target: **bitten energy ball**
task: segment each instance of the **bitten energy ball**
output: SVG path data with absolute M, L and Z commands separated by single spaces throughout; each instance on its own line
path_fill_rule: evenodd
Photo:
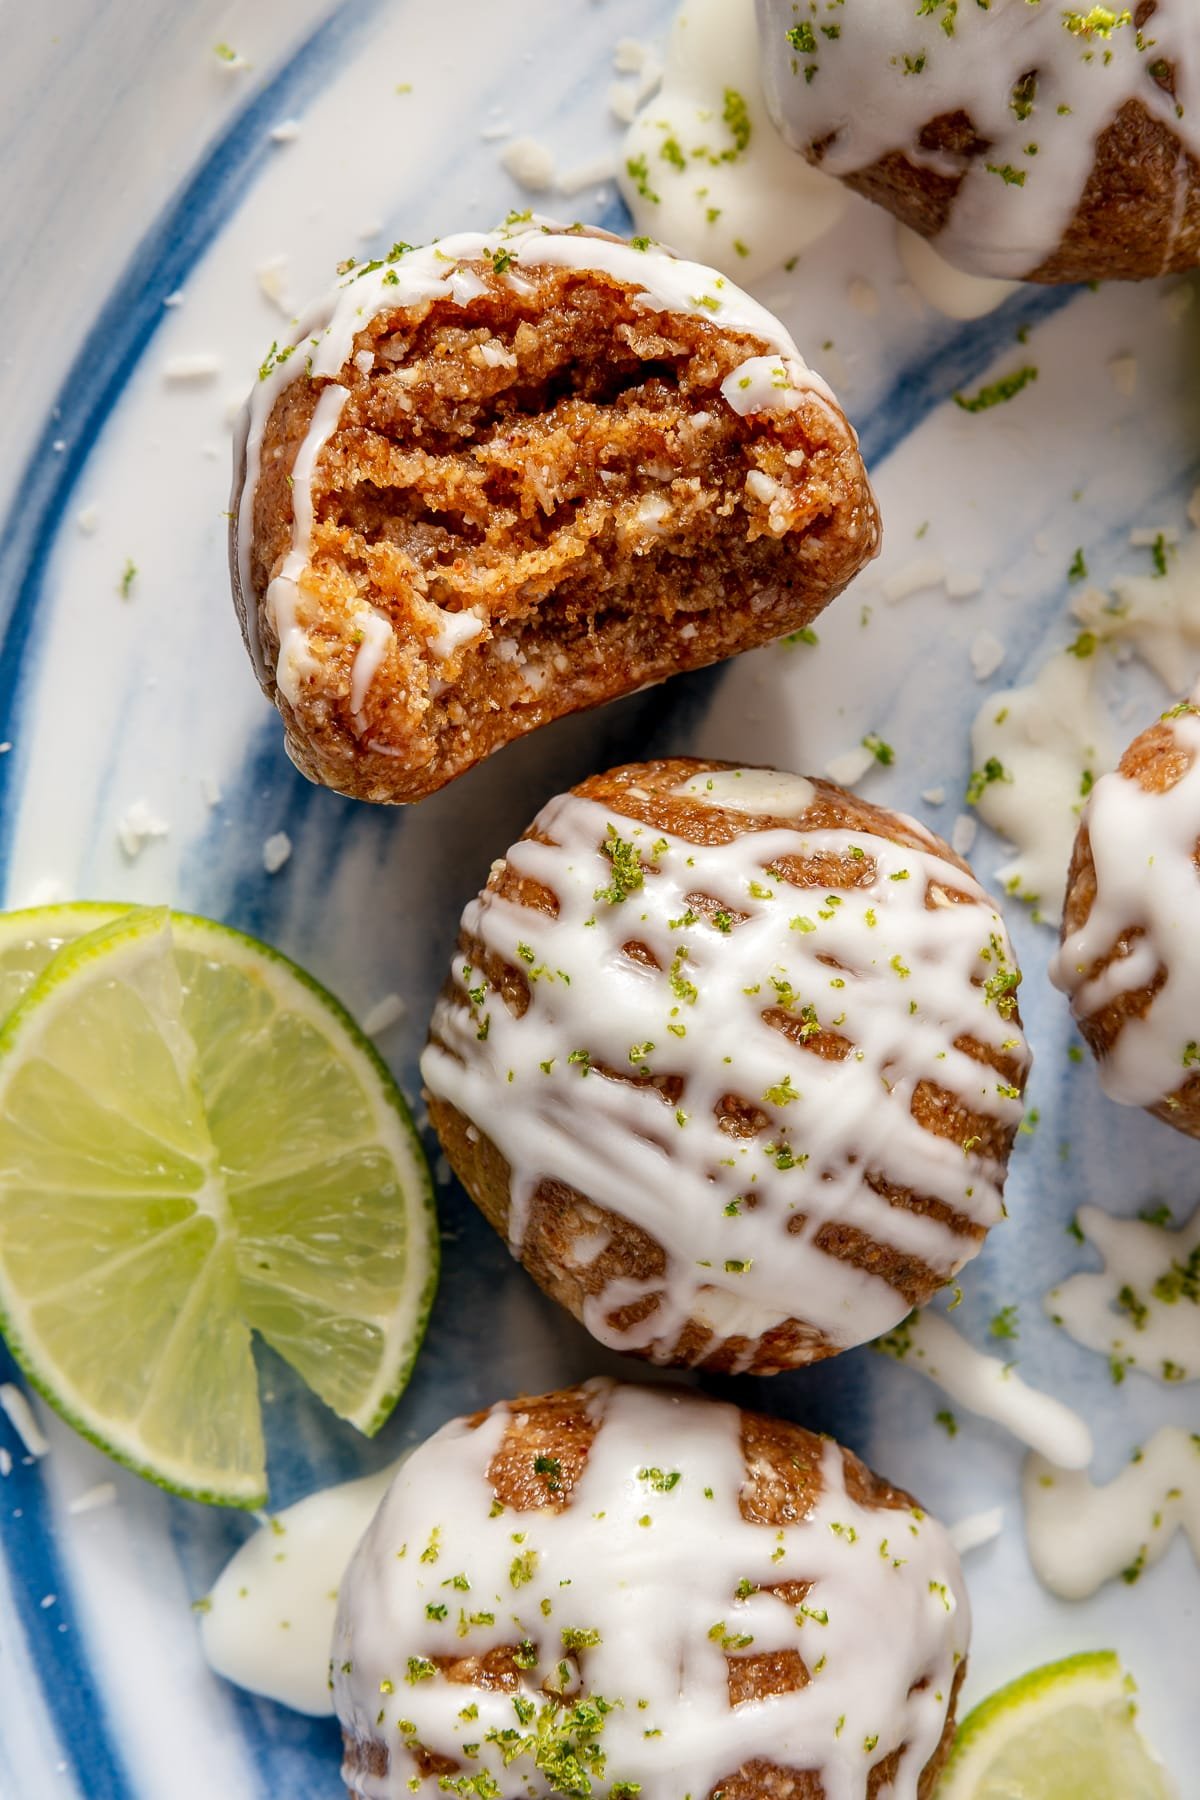
M 830 1439 L 690 1394 L 597 1382 L 453 1421 L 413 1454 L 392 1484 L 342 1583 L 331 1665 L 334 1701 L 345 1739 L 344 1779 L 352 1795 L 378 1800 L 453 1793 L 501 1797 L 594 1794 L 598 1800 L 929 1800 L 953 1735 L 956 1695 L 964 1672 L 970 1621 L 958 1561 L 940 1524 Z
M 814 164 L 892 212 L 959 267 L 982 275 L 1050 282 L 1149 277 L 1196 267 L 1200 253 L 1200 16 L 1194 0 L 1144 0 L 1125 8 L 1011 0 L 957 5 L 955 0 L 849 0 L 833 9 L 815 0 L 757 0 L 764 85 L 770 109 L 788 142 Z
M 432 1119 L 455 1173 L 531 1274 L 607 1345 L 661 1363 L 763 1373 L 813 1361 L 886 1332 L 973 1257 L 1002 1211 L 1002 1188 L 1029 1059 L 1019 1023 L 1013 951 L 994 905 L 951 849 L 918 824 L 817 780 L 706 761 L 673 759 L 618 768 L 550 801 L 466 910 L 449 982 L 436 1008 L 422 1065 Z
M 282 711 L 290 756 L 310 778 L 364 800 L 403 802 L 431 793 L 510 740 L 559 717 L 804 627 L 878 548 L 878 517 L 853 432 L 826 385 L 806 367 L 780 322 L 715 270 L 678 260 L 649 242 L 539 225 L 525 216 L 490 234 L 463 234 L 348 271 L 340 287 L 263 366 L 246 415 L 235 481 L 231 552 L 235 596 L 258 679 Z
M 1200 1138 L 1200 708 L 1194 700 L 1180 704 L 1132 742 L 1114 772 L 1097 781 L 1085 808 L 1075 843 L 1064 908 L 1061 947 L 1051 966 L 1052 981 L 1067 994 L 1080 1029 L 1098 1059 L 1101 1084 L 1112 1100 L 1145 1108 L 1180 1131 Z

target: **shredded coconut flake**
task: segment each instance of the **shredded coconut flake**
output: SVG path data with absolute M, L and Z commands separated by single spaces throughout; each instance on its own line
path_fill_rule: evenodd
M 384 996 L 367 1011 L 361 1022 L 364 1033 L 369 1036 L 379 1035 L 406 1017 L 407 1008 L 400 996 L 393 992 Z
M 139 856 L 146 843 L 151 840 L 165 837 L 169 831 L 169 823 L 154 813 L 144 799 L 139 798 L 130 805 L 117 824 L 117 836 L 121 847 L 126 856 L 132 860 Z
M 69 1515 L 76 1516 L 114 1504 L 117 1498 L 117 1492 L 115 1484 L 109 1480 L 95 1485 L 68 1503 L 66 1509 Z
M 2 1383 L 0 1387 L 0 1406 L 23 1445 L 28 1454 L 36 1458 L 44 1457 L 50 1450 L 49 1442 L 41 1430 L 28 1399 L 14 1383 Z
M 291 319 L 297 310 L 294 299 L 288 289 L 288 259 L 286 255 L 280 254 L 261 262 L 256 269 L 257 282 L 261 293 L 284 317 Z
M 970 648 L 970 661 L 976 680 L 984 681 L 990 678 L 1000 667 L 1004 660 L 1006 652 L 1003 642 L 992 632 L 984 629 L 975 636 Z
M 1004 1526 L 1004 1508 L 997 1507 L 965 1518 L 947 1530 L 951 1543 L 959 1555 L 964 1555 L 989 1543 L 1001 1534 Z
M 951 846 L 958 855 L 966 857 L 974 846 L 978 829 L 978 821 L 968 814 L 959 814 L 954 821 L 951 837 Z
M 270 876 L 276 873 L 286 864 L 292 854 L 292 841 L 286 832 L 280 831 L 269 836 L 264 842 L 262 850 L 263 867 Z
M 984 583 L 978 572 L 959 570 L 946 573 L 944 584 L 947 595 L 951 600 L 961 600 L 973 597 L 982 591 Z
M 213 380 L 220 374 L 222 366 L 221 358 L 213 353 L 197 352 L 182 355 L 169 359 L 163 365 L 164 380 L 170 385 L 190 385 Z
M 514 140 L 501 154 L 500 161 L 507 173 L 529 192 L 545 192 L 555 185 L 555 166 L 553 154 L 545 145 L 530 137 L 524 136 Z
M 828 761 L 824 771 L 832 781 L 843 787 L 852 787 L 868 772 L 875 760 L 874 752 L 863 746 L 857 746 Z
M 885 579 L 882 585 L 883 597 L 888 604 L 896 604 L 920 592 L 931 589 L 943 584 L 946 578 L 945 565 L 940 557 L 931 556 L 915 559 Z

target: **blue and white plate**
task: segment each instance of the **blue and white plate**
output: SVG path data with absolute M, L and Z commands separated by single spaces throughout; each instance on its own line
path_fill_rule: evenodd
M 984 320 L 956 324 L 919 302 L 902 273 L 891 222 L 857 203 L 795 270 L 762 284 L 857 422 L 886 516 L 886 556 L 821 620 L 819 649 L 773 648 L 543 731 L 412 812 L 370 809 L 308 786 L 283 757 L 280 725 L 253 683 L 228 598 L 225 556 L 231 417 L 268 345 L 343 257 L 494 220 L 528 201 L 498 160 L 511 136 L 531 134 L 573 168 L 617 151 L 621 134 L 607 104 L 616 39 L 665 36 L 672 0 L 342 0 L 57 0 L 9 27 L 0 78 L 0 293 L 5 327 L 0 475 L 0 856 L 6 904 L 76 896 L 172 901 L 265 936 L 309 967 L 357 1012 L 396 990 L 410 1010 L 381 1044 L 411 1095 L 424 1025 L 463 903 L 545 797 L 596 768 L 646 753 L 699 752 L 815 770 L 874 730 L 897 749 L 862 787 L 948 831 L 970 771 L 969 727 L 982 695 L 968 651 L 985 627 L 1005 650 L 993 686 L 1019 678 L 1070 638 L 1065 575 L 1077 545 L 1100 580 L 1146 565 L 1129 529 L 1182 526 L 1198 470 L 1196 332 L 1158 287 L 1019 292 Z M 336 1729 L 234 1691 L 206 1669 L 191 1610 L 250 1523 L 160 1494 L 110 1465 L 41 1409 L 51 1452 L 34 1460 L 0 1418 L 12 1470 L 0 1479 L 0 1794 L 7 1800 L 312 1800 L 338 1794 Z M 1031 1573 L 1020 1520 L 1020 1445 L 961 1412 L 953 1439 L 935 1424 L 939 1394 L 909 1370 L 862 1349 L 812 1372 L 721 1387 L 838 1435 L 949 1521 L 1002 1505 L 1005 1530 L 966 1565 L 977 1619 L 969 1690 L 977 1696 L 1041 1659 L 1112 1645 L 1139 1679 L 1147 1734 L 1193 1784 L 1198 1574 L 1183 1537 L 1135 1586 L 1114 1582 L 1085 1604 L 1054 1602 Z M 1136 1372 L 1115 1388 L 1103 1359 L 1071 1343 L 1042 1314 L 1044 1290 L 1090 1257 L 1064 1230 L 1081 1201 L 1126 1214 L 1164 1198 L 1182 1219 L 1200 1196 L 1194 1144 L 1101 1099 L 1090 1064 L 1069 1061 L 1066 1008 L 1043 979 L 1052 937 L 1015 904 L 1009 908 L 1028 976 L 1022 1003 L 1038 1060 L 1030 1098 L 1039 1120 L 1017 1143 L 1006 1222 L 966 1274 L 956 1321 L 981 1346 L 998 1307 L 1019 1307 L 1021 1373 L 1074 1405 L 1096 1430 L 1098 1478 L 1109 1479 L 1160 1423 L 1196 1423 L 1195 1388 L 1164 1389 Z M 273 1503 L 379 1464 L 456 1412 L 612 1366 L 577 1327 L 540 1295 L 452 1183 L 442 1181 L 445 1272 L 426 1349 L 393 1421 L 370 1445 L 318 1406 L 264 1353 Z M 919 553 L 979 572 L 981 592 L 954 603 L 938 590 L 887 605 L 883 582 Z M 1012 405 L 972 418 L 949 402 L 1015 358 L 1040 376 Z M 1114 678 L 1132 705 L 1115 741 L 1128 739 L 1163 701 L 1152 680 L 1132 668 Z M 628 216 L 607 183 L 562 205 L 620 231 Z M 294 850 L 278 874 L 264 872 L 263 842 L 285 830 Z M 156 828 L 131 858 L 118 839 L 131 812 Z M 873 317 L 846 300 L 865 276 L 882 300 Z M 81 1513 L 72 1503 L 111 1480 L 116 1501 Z M 976 864 L 989 880 L 1002 853 L 984 834 Z M 1136 352 L 1136 394 L 1108 367 Z M 931 786 L 951 796 L 939 810 L 919 798 Z

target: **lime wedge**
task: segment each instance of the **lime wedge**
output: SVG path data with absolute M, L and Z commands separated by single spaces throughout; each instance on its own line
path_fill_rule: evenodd
M 422 1337 L 436 1280 L 437 1236 L 428 1168 L 406 1107 L 383 1063 L 338 1003 L 310 977 L 265 945 L 211 922 L 158 909 L 112 910 L 116 916 L 56 950 L 0 1031 L 0 1327 L 28 1376 L 70 1423 L 125 1464 L 175 1492 L 222 1504 L 258 1506 L 266 1493 L 261 1415 L 250 1335 L 256 1330 L 335 1411 L 369 1435 L 380 1427 L 403 1389 Z
M 125 915 L 131 908 L 103 902 L 74 902 L 0 913 L 0 1024 L 5 1020 L 61 947 Z
M 1076 1655 L 1031 1671 L 982 1701 L 963 1721 L 936 1793 L 936 1800 L 1175 1800 L 1175 1787 L 1136 1729 L 1133 1680 L 1124 1674 L 1115 1652 L 1105 1651 Z

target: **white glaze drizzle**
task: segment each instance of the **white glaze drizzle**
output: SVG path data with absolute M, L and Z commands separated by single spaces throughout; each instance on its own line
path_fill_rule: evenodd
M 499 1407 L 476 1429 L 455 1420 L 411 1456 L 382 1505 L 343 1582 L 334 1647 L 334 1699 L 343 1726 L 362 1739 L 382 1739 L 392 1752 L 387 1775 L 358 1777 L 357 1792 L 376 1800 L 438 1792 L 436 1776 L 420 1782 L 397 1722 L 407 1720 L 419 1744 L 499 1777 L 504 1795 L 553 1792 L 523 1756 L 506 1769 L 488 1732 L 522 1730 L 512 1695 L 448 1682 L 409 1658 L 480 1654 L 497 1645 L 530 1644 L 521 1700 L 545 1708 L 542 1684 L 565 1667 L 567 1695 L 602 1697 L 613 1705 L 598 1741 L 606 1759 L 597 1794 L 639 1781 L 642 1800 L 703 1800 L 715 1783 L 755 1756 L 821 1773 L 826 1800 L 863 1800 L 869 1767 L 905 1744 L 890 1800 L 915 1800 L 919 1773 L 939 1740 L 955 1667 L 966 1650 L 970 1622 L 958 1562 L 941 1525 L 917 1510 L 868 1511 L 846 1494 L 839 1450 L 828 1442 L 822 1464 L 823 1492 L 803 1521 L 780 1530 L 744 1520 L 738 1506 L 745 1478 L 737 1409 L 683 1393 L 588 1382 L 598 1432 L 566 1508 L 496 1512 L 487 1472 L 510 1415 Z M 795 1649 L 812 1678 L 800 1691 L 729 1706 L 726 1654 L 752 1642 L 757 1651 Z M 813 1582 L 802 1610 L 756 1588 L 792 1579 Z M 563 1631 L 596 1636 L 563 1665 Z
M 1096 658 L 1062 651 L 1050 657 L 1029 684 L 988 694 L 972 725 L 973 778 L 972 795 L 979 817 L 1014 847 L 1015 853 L 997 869 L 998 878 L 1015 897 L 1035 904 L 1037 921 L 1055 925 L 1060 918 L 1072 848 L 1086 794 L 1098 773 L 1112 766 L 1111 733 L 1095 692 Z
M 339 1590 L 347 1565 L 403 1459 L 373 1475 L 322 1489 L 276 1514 L 240 1547 L 219 1575 L 205 1601 L 200 1620 L 201 1643 L 207 1661 L 218 1674 L 244 1688 L 316 1717 L 334 1711 L 329 1681 L 330 1648 Z
M 1166 978 L 1142 1017 L 1126 1017 L 1111 1051 L 1098 1062 L 1101 1084 L 1111 1099 L 1135 1106 L 1153 1106 L 1175 1092 L 1200 1063 L 1200 933 L 1200 879 L 1193 857 L 1200 834 L 1200 718 L 1186 712 L 1168 720 L 1178 749 L 1192 761 L 1177 785 L 1162 793 L 1145 790 L 1136 779 L 1115 770 L 1096 783 L 1084 811 L 1096 873 L 1096 894 L 1087 922 L 1064 940 L 1050 966 L 1051 981 L 1070 997 L 1074 1017 L 1083 1021 L 1117 998 L 1148 986 L 1162 968 Z M 1089 968 L 1116 945 L 1123 932 L 1141 932 L 1098 976 L 1088 977 Z
M 301 680 L 313 667 L 308 634 L 300 615 L 300 583 L 309 558 L 314 517 L 312 479 L 320 452 L 336 431 L 349 391 L 337 383 L 324 389 L 314 411 L 311 426 L 297 452 L 292 473 L 293 534 L 290 549 L 278 573 L 270 580 L 264 603 L 273 623 L 279 647 L 275 675 L 280 692 L 293 706 L 298 700 Z
M 753 816 L 797 816 L 807 811 L 815 799 L 815 787 L 807 778 L 771 769 L 750 767 L 736 769 L 708 771 L 686 780 L 677 791 L 682 797 L 700 800 L 724 810 Z
M 889 152 L 901 151 L 916 167 L 963 178 L 936 246 L 949 261 L 980 274 L 1017 280 L 1033 272 L 1057 248 L 1078 207 L 1094 162 L 1096 141 L 1127 101 L 1139 100 L 1151 117 L 1167 126 L 1193 156 L 1200 153 L 1200 44 L 1191 0 L 1161 0 L 1145 32 L 1136 31 L 1129 9 L 1111 8 L 1118 21 L 1112 31 L 1071 29 L 1072 18 L 1087 18 L 1089 7 L 1069 9 L 1051 0 L 994 0 L 990 7 L 933 5 L 923 9 L 893 0 L 854 0 L 837 10 L 837 37 L 823 35 L 820 16 L 808 0 L 758 0 L 764 93 L 785 138 L 797 149 L 828 141 L 821 170 L 841 177 L 869 167 Z M 972 158 L 921 147 L 920 134 L 930 120 L 965 109 L 989 149 Z M 1173 64 L 1178 101 L 1158 85 L 1149 70 L 1161 60 Z M 1038 86 L 1027 107 L 1017 84 L 1035 70 Z M 1187 193 L 1187 163 L 1182 155 L 1177 177 L 1180 199 Z M 799 26 L 803 42 L 793 47 L 786 34 Z
M 1200 1558 L 1200 1436 L 1177 1427 L 1162 1427 L 1117 1477 L 1105 1485 L 1096 1485 L 1085 1472 L 1065 1472 L 1036 1454 L 1027 1459 L 1023 1479 L 1023 1499 L 1028 1546 L 1035 1571 L 1045 1586 L 1062 1598 L 1076 1600 L 1092 1595 L 1107 1581 L 1121 1574 L 1130 1582 L 1162 1556 L 1178 1528 L 1185 1531 Z
M 744 832 L 728 845 L 705 847 L 643 825 L 570 793 L 543 808 L 536 826 L 553 844 L 524 840 L 508 851 L 509 868 L 554 890 L 560 906 L 555 918 L 485 892 L 464 911 L 464 930 L 530 979 L 531 1003 L 521 1019 L 457 956 L 454 979 L 472 1005 L 439 1004 L 421 1070 L 431 1092 L 450 1101 L 497 1145 L 511 1168 L 510 1245 L 519 1254 L 531 1199 L 541 1179 L 555 1178 L 645 1229 L 668 1253 L 665 1278 L 610 1283 L 587 1303 L 585 1323 L 612 1347 L 668 1350 L 686 1320 L 699 1317 L 721 1335 L 756 1336 L 791 1317 L 805 1320 L 845 1347 L 895 1326 L 909 1305 L 885 1280 L 831 1257 L 814 1242 L 825 1221 L 845 1222 L 951 1276 L 978 1246 L 930 1214 L 893 1208 L 863 1180 L 873 1172 L 941 1200 L 984 1227 L 1000 1218 L 1002 1169 L 960 1143 L 924 1131 L 909 1112 L 916 1084 L 927 1078 L 982 1114 L 1013 1125 L 1021 1103 L 996 1072 L 953 1047 L 964 1034 L 1025 1060 L 1023 1039 L 980 985 L 1013 966 L 1003 924 L 977 883 L 930 848 L 910 850 L 864 833 L 791 827 Z M 774 858 L 862 852 L 877 864 L 871 884 L 834 893 L 793 886 L 766 873 Z M 843 1034 L 855 1048 L 840 1062 L 810 1053 L 762 1020 L 764 1009 L 781 1005 L 811 1028 Z M 771 1123 L 761 1139 L 735 1140 L 719 1128 L 716 1111 L 730 1092 L 759 1107 Z M 614 868 L 600 847 L 615 837 L 651 872 L 623 901 L 610 902 Z M 657 1090 L 589 1072 L 588 1061 L 613 1069 L 682 1077 L 683 1093 L 669 1105 Z M 618 1332 L 606 1315 L 652 1291 L 660 1303 L 647 1319 Z M 746 918 L 722 931 L 689 908 L 690 893 Z M 648 946 L 660 967 L 651 970 L 622 953 L 631 939 Z M 970 903 L 926 905 L 926 892 L 947 888 L 970 896 Z M 745 771 L 743 780 L 781 782 L 775 772 Z
M 916 1314 L 896 1333 L 881 1342 L 878 1348 L 928 1377 L 957 1403 L 1009 1431 L 1016 1439 L 1067 1469 L 1085 1469 L 1093 1458 L 1093 1437 L 1085 1422 L 1060 1400 L 1028 1386 L 1012 1364 L 978 1350 L 941 1314 L 929 1309 Z
M 929 241 L 901 224 L 896 225 L 896 242 L 900 260 L 906 273 L 923 300 L 949 318 L 963 320 L 980 318 L 994 311 L 1017 290 L 1018 283 L 969 274 L 946 261 Z
M 1072 614 L 1103 643 L 1128 644 L 1134 653 L 1158 675 L 1168 691 L 1177 691 L 1181 672 L 1200 663 L 1200 533 L 1191 530 L 1177 549 L 1165 534 L 1162 547 L 1166 572 L 1121 576 L 1112 581 L 1110 594 L 1092 584 L 1084 588 L 1072 603 Z M 1158 533 L 1152 533 L 1152 549 Z
M 1044 1310 L 1080 1344 L 1110 1357 L 1115 1372 L 1130 1366 L 1167 1383 L 1200 1379 L 1200 1209 L 1176 1232 L 1141 1219 L 1116 1219 L 1095 1206 L 1083 1206 L 1075 1216 L 1080 1229 L 1106 1260 L 1104 1272 L 1076 1274 L 1046 1293 Z
M 846 207 L 846 191 L 830 177 L 797 162 L 771 124 L 759 81 L 754 0 L 684 0 L 672 23 L 661 90 L 644 104 L 624 138 L 617 182 L 639 230 L 668 242 L 683 254 L 731 268 L 750 281 L 790 260 L 831 229 Z
M 486 232 L 459 233 L 350 273 L 327 298 L 311 307 L 299 322 L 291 348 L 269 360 L 250 395 L 240 423 L 235 464 L 240 473 L 234 495 L 236 566 L 252 660 L 261 681 L 266 675 L 251 572 L 254 496 L 261 470 L 262 439 L 272 410 L 283 389 L 304 373 L 321 383 L 334 383 L 354 355 L 354 339 L 378 314 L 447 299 L 465 307 L 484 290 L 470 263 L 490 260 L 501 248 L 510 258 L 507 277 L 519 291 L 528 291 L 513 267 L 557 267 L 594 271 L 635 286 L 644 309 L 698 316 L 721 328 L 756 335 L 787 361 L 787 391 L 802 390 L 835 407 L 831 390 L 804 363 L 790 334 L 777 318 L 717 270 L 674 257 L 657 244 L 639 250 L 630 243 L 568 231 L 530 215 Z M 276 682 L 284 696 L 295 703 L 308 652 L 300 598 L 301 578 L 308 559 L 313 517 L 312 480 L 318 457 L 336 427 L 348 390 L 326 386 L 294 463 L 291 488 L 294 524 L 291 552 L 266 596 L 280 642 Z M 779 408 L 786 401 L 772 388 L 762 408 Z
M 354 659 L 351 673 L 350 706 L 357 725 L 363 724 L 361 717 L 368 691 L 394 639 L 393 629 L 389 621 L 373 607 L 365 604 L 356 611 L 357 626 L 363 635 Z

